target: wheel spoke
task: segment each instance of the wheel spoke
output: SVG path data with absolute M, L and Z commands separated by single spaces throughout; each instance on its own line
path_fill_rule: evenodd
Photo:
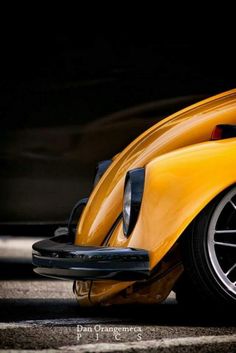
M 236 248 L 236 244 L 233 243 L 223 242 L 214 241 L 214 244 L 217 245 L 228 247 L 231 247 Z
M 224 274 L 227 276 L 236 268 L 236 263 Z
M 218 234 L 234 234 L 235 233 L 236 235 L 236 230 L 230 230 L 226 229 L 228 230 L 216 230 L 215 233 Z
M 236 187 L 235 187 L 227 193 L 219 202 L 214 211 L 209 225 L 208 236 L 208 240 L 207 244 L 210 257 L 210 260 L 216 275 L 218 278 L 227 289 L 235 295 L 236 293 L 236 261 L 235 263 L 236 255 Z

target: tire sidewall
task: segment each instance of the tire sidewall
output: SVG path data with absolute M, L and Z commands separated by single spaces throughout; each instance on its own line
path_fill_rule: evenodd
M 186 274 L 188 278 L 193 285 L 203 301 L 231 303 L 236 303 L 236 297 L 226 286 L 219 278 L 213 267 L 210 257 L 207 244 L 208 240 L 208 233 L 211 220 L 214 213 L 220 201 L 229 191 L 229 190 L 222 193 L 209 204 L 198 216 L 193 223 L 191 229 L 191 233 L 187 232 L 184 237 L 183 246 L 183 258 Z

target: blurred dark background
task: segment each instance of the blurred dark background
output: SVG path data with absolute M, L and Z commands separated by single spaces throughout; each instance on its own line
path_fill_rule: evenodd
M 21 226 L 64 224 L 74 203 L 80 198 L 88 195 L 92 187 L 93 173 L 96 163 L 100 160 L 112 157 L 141 132 L 162 118 L 177 110 L 203 98 L 235 87 L 235 60 L 234 47 L 219 40 L 215 45 L 208 39 L 198 41 L 180 38 L 164 39 L 160 32 L 139 30 L 112 32 L 108 30 L 101 32 L 95 31 L 85 34 L 78 29 L 68 32 L 33 30 L 29 28 L 23 31 L 16 27 L 13 31 L 1 32 L 0 101 L 0 116 L 1 120 L 0 141 L 0 190 L 1 194 L 0 209 L 0 229 L 4 232 L 11 226 L 17 226 L 18 233 Z

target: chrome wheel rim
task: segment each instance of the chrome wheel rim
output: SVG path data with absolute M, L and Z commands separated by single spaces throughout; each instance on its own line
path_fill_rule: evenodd
M 220 285 L 226 287 L 231 294 L 236 295 L 236 187 L 235 187 L 227 193 L 221 200 L 213 212 L 208 231 L 207 242 L 207 248 L 211 265 L 214 272 Z

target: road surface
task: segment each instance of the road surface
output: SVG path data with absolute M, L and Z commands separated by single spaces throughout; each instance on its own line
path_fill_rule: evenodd
M 1 259 L 0 270 L 0 352 L 9 350 L 20 351 L 25 349 L 34 351 L 67 352 L 75 351 L 84 352 L 225 352 L 236 352 L 236 337 L 235 312 L 231 309 L 227 310 L 203 308 L 199 308 L 195 302 L 190 308 L 181 307 L 176 303 L 174 293 L 161 305 L 141 306 L 125 306 L 89 308 L 80 308 L 77 303 L 72 292 L 72 282 L 68 281 L 45 280 L 33 275 L 30 263 L 30 251 L 31 239 L 19 239 L 10 246 L 11 238 L 0 239 L 0 255 Z M 21 258 L 20 254 L 25 254 Z

